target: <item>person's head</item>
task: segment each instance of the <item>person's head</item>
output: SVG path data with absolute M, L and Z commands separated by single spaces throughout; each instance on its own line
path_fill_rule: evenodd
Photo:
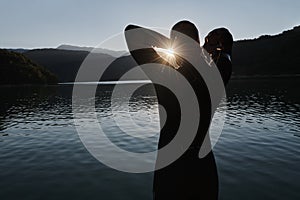
M 228 29 L 224 28 L 219 28 L 212 30 L 205 38 L 205 43 L 203 47 L 208 53 L 212 53 L 216 50 L 219 49 L 226 53 L 230 54 L 231 56 L 233 42 L 233 38 L 231 33 L 230 33 Z
M 177 34 L 176 33 L 178 32 L 187 36 L 191 38 L 196 41 L 196 42 L 200 44 L 199 35 L 198 29 L 197 28 L 194 24 L 189 21 L 185 20 L 177 22 L 172 28 L 171 31 L 171 40 L 175 40 Z

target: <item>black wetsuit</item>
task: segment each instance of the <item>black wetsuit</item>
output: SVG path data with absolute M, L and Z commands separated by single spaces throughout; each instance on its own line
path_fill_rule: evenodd
M 170 199 L 174 200 L 179 199 L 218 199 L 218 178 L 216 165 L 214 156 L 212 150 L 202 159 L 198 158 L 199 151 L 209 127 L 211 120 L 211 105 L 210 96 L 206 85 L 202 77 L 190 63 L 182 58 L 181 67 L 176 70 L 180 73 L 188 80 L 196 94 L 200 110 L 200 115 L 199 126 L 197 134 L 189 148 L 181 157 L 166 167 L 159 170 L 155 171 L 154 176 L 154 186 L 153 184 L 154 199 Z M 167 88 L 161 85 L 154 84 L 159 104 L 162 105 L 167 113 L 167 118 L 162 130 L 161 128 L 158 147 L 159 149 L 166 145 L 173 139 L 177 132 L 180 123 L 181 117 L 180 105 L 175 95 Z M 163 61 L 152 48 L 147 48 L 135 50 L 130 52 L 136 62 L 140 65 L 151 63 L 162 63 Z M 215 60 L 222 77 L 224 84 L 227 84 L 231 74 L 231 63 L 226 56 L 220 55 Z M 128 30 L 140 27 L 130 25 L 125 29 Z M 158 153 L 157 160 L 161 157 Z

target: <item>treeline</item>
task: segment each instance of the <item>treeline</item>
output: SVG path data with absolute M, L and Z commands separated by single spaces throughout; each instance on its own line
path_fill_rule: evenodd
M 48 70 L 41 66 L 35 63 L 22 54 L 20 53 L 12 52 L 4 49 L 0 49 L 0 84 L 56 84 L 58 80 L 56 76 Z
M 261 76 L 298 75 L 300 74 L 300 52 L 299 48 L 300 42 L 300 25 L 290 30 L 274 36 L 265 35 L 253 40 L 244 40 L 235 42 L 233 48 L 233 75 L 238 77 L 241 76 L 247 76 L 252 77 Z

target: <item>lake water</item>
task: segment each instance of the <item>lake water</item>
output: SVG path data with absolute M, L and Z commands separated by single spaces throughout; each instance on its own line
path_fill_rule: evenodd
M 72 85 L 61 85 L 48 87 L 1 87 L 0 112 L 0 199 L 96 199 L 113 200 L 152 199 L 152 179 L 153 173 L 135 174 L 124 173 L 107 167 L 96 160 L 85 148 L 81 142 L 75 128 L 72 110 Z M 224 200 L 257 199 L 281 199 L 300 200 L 300 106 L 299 79 L 282 79 L 264 80 L 232 80 L 228 87 L 228 107 L 225 125 L 221 136 L 214 149 L 217 163 L 220 182 L 220 199 Z M 125 149 L 138 152 L 151 151 L 156 148 L 157 138 L 143 142 L 122 134 L 116 125 L 111 120 L 109 96 L 114 86 L 108 85 L 99 85 L 96 99 L 96 109 L 103 125 L 110 139 L 116 144 Z M 131 100 L 131 114 L 141 126 L 148 124 L 158 131 L 158 104 L 150 88 L 137 94 Z

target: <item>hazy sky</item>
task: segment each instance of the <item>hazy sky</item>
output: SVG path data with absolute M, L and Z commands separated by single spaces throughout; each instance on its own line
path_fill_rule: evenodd
M 264 34 L 275 34 L 291 28 L 296 25 L 300 25 L 300 16 L 299 12 L 300 4 L 300 0 L 250 0 L 246 1 L 238 0 L 226 0 L 221 1 L 213 0 L 172 0 L 168 1 L 142 0 L 110 0 L 106 1 L 70 0 L 0 0 L 0 48 L 9 47 L 21 47 L 25 48 L 44 47 L 56 47 L 61 44 L 71 44 L 85 46 L 95 46 L 112 35 L 122 32 L 127 24 L 133 23 L 149 27 L 158 27 L 169 28 L 180 19 L 188 19 L 195 23 L 199 29 L 202 39 L 211 29 L 222 26 L 229 28 L 234 36 L 235 40 L 240 39 L 254 38 Z

